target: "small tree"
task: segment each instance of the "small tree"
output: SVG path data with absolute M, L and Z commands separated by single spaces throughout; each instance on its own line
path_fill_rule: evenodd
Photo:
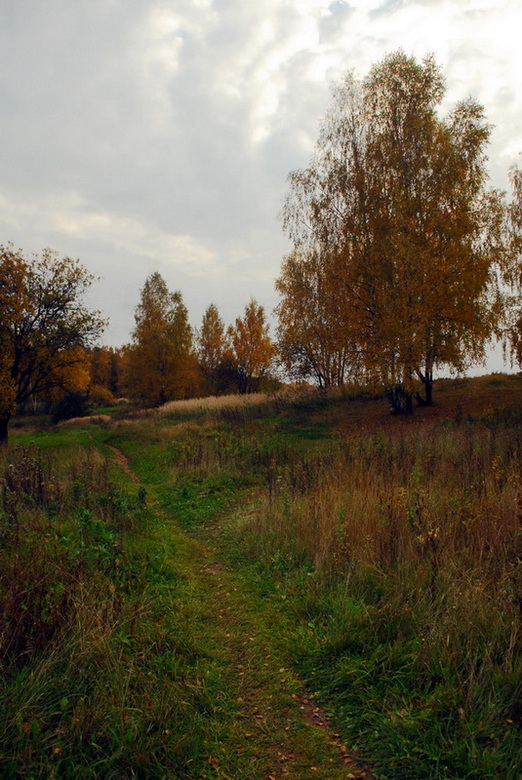
M 270 366 L 273 354 L 273 346 L 269 336 L 269 328 L 266 318 L 264 308 L 253 299 L 245 308 L 244 316 L 236 318 L 234 326 L 230 326 L 227 332 L 231 347 L 230 352 L 232 360 L 236 367 L 238 380 L 238 388 L 241 394 L 253 392 L 255 381 L 259 379 L 266 374 Z
M 284 258 L 281 273 L 275 285 L 282 298 L 275 311 L 278 318 L 277 337 L 277 351 L 279 360 L 290 377 L 297 379 L 313 378 L 321 387 L 342 386 L 347 376 L 353 369 L 357 353 L 346 341 L 346 328 L 341 321 L 346 312 L 336 288 L 325 269 L 322 256 L 314 252 L 307 254 L 294 252 Z
M 63 395 L 54 405 L 51 412 L 51 419 L 55 424 L 59 422 L 77 417 L 85 417 L 89 412 L 89 403 L 86 393 L 79 391 L 71 391 Z
M 226 345 L 225 326 L 217 308 L 214 304 L 210 304 L 203 316 L 202 324 L 197 336 L 199 364 L 209 392 L 214 393 L 218 390 L 219 383 L 218 370 L 223 361 Z
M 92 346 L 101 333 L 105 324 L 99 312 L 90 312 L 82 303 L 83 295 L 94 279 L 80 263 L 69 258 L 59 258 L 58 254 L 48 249 L 28 260 L 10 246 L 0 246 L 0 443 L 7 443 L 9 420 L 16 406 L 35 396 L 51 394 L 54 389 L 66 387 L 71 390 L 70 381 L 75 368 L 85 361 L 85 349 Z
M 180 292 L 170 293 L 164 280 L 159 273 L 155 271 L 145 282 L 135 314 L 136 325 L 128 355 L 128 382 L 130 394 L 145 404 L 160 405 L 173 398 L 181 398 L 189 394 L 196 380 L 196 359 L 193 348 L 193 339 L 192 330 L 188 322 L 188 314 Z

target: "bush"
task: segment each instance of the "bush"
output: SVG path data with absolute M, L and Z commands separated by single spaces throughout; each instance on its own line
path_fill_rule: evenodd
M 89 399 L 94 405 L 103 406 L 107 405 L 111 405 L 115 403 L 115 398 L 112 392 L 107 388 L 102 385 L 92 385 L 89 391 Z
M 61 421 L 73 418 L 86 416 L 89 412 L 89 406 L 86 393 L 78 391 L 71 391 L 61 398 L 53 407 L 51 413 L 52 422 L 56 424 Z

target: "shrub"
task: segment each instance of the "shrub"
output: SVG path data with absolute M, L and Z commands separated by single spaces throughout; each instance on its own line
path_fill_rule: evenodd
M 110 390 L 102 385 L 92 385 L 89 391 L 89 400 L 95 405 L 111 405 L 115 403 L 115 398 L 113 394 Z
M 52 422 L 56 424 L 61 421 L 73 418 L 86 416 L 89 412 L 89 406 L 86 393 L 78 391 L 71 391 L 65 395 L 53 406 L 51 414 Z

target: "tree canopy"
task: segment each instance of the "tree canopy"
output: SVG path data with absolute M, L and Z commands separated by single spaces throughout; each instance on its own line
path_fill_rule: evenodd
M 184 397 L 195 375 L 196 361 L 193 346 L 193 336 L 192 329 L 188 321 L 188 314 L 180 292 L 170 293 L 164 278 L 156 271 L 147 278 L 141 292 L 140 301 L 135 310 L 135 327 L 129 352 L 128 362 L 129 384 L 133 396 L 150 405 L 160 405 L 170 399 Z
M 253 299 L 245 308 L 243 317 L 237 317 L 234 325 L 229 327 L 227 334 L 231 345 L 230 349 L 232 360 L 236 368 L 240 393 L 248 393 L 254 391 L 254 382 L 266 374 L 270 366 L 274 350 L 269 335 L 269 327 L 266 317 L 264 308 Z
M 349 374 L 356 352 L 348 347 L 345 336 L 346 328 L 341 322 L 346 313 L 343 302 L 334 285 L 329 283 L 324 263 L 324 253 L 295 251 L 284 258 L 280 277 L 276 281 L 276 288 L 283 298 L 275 311 L 278 317 L 278 356 L 287 374 L 294 379 L 313 379 L 322 387 L 342 385 Z
M 430 56 L 419 62 L 399 51 L 382 59 L 362 82 L 347 74 L 335 90 L 333 106 L 324 120 L 314 156 L 308 168 L 290 174 L 290 190 L 283 209 L 283 222 L 301 258 L 315 257 L 324 296 L 334 301 L 330 343 L 344 342 L 351 371 L 363 373 L 384 385 L 395 408 L 411 409 L 411 396 L 423 386 L 429 404 L 434 370 L 443 366 L 459 371 L 485 355 L 485 346 L 501 314 L 502 296 L 498 283 L 498 269 L 503 261 L 503 204 L 501 194 L 487 187 L 486 150 L 490 132 L 481 106 L 471 99 L 460 102 L 446 118 L 440 118 L 438 110 L 445 92 L 441 71 Z M 299 274 L 299 260 L 285 264 L 277 284 L 283 296 L 279 309 L 279 338 L 283 344 L 291 337 L 287 307 L 297 307 L 289 292 L 293 275 Z M 307 272 L 306 262 L 302 262 L 303 278 Z
M 40 255 L 27 260 L 20 251 L 10 246 L 0 246 L 0 441 L 7 441 L 9 419 L 14 409 L 32 397 L 50 393 L 55 389 L 73 385 L 72 377 L 77 367 L 83 368 L 85 361 L 84 350 L 93 345 L 101 333 L 105 324 L 99 313 L 90 311 L 83 305 L 83 295 L 94 279 L 80 263 L 67 257 L 61 258 L 53 251 L 45 248 Z

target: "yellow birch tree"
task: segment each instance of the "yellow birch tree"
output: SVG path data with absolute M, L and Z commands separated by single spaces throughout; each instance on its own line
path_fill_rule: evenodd
M 274 349 L 269 334 L 269 327 L 266 317 L 264 308 L 253 299 L 245 308 L 243 317 L 236 318 L 234 325 L 229 327 L 227 333 L 230 343 L 230 354 L 237 371 L 238 387 L 241 394 L 253 392 L 257 381 L 267 373 L 271 363 Z
M 445 91 L 441 71 L 430 56 L 419 62 L 399 51 L 384 58 L 361 83 L 349 73 L 335 90 L 333 107 L 324 121 L 316 151 L 309 168 L 290 174 L 290 191 L 283 210 L 283 224 L 300 252 L 322 256 L 326 286 L 338 297 L 339 323 L 348 349 L 355 350 L 365 373 L 382 384 L 395 410 L 411 412 L 414 393 L 424 403 L 431 403 L 434 371 L 444 365 L 458 372 L 484 356 L 486 345 L 498 321 L 504 303 L 498 285 L 498 270 L 503 261 L 503 203 L 501 194 L 488 188 L 485 153 L 490 133 L 481 105 L 470 99 L 458 104 L 447 118 L 439 118 L 438 110 Z

